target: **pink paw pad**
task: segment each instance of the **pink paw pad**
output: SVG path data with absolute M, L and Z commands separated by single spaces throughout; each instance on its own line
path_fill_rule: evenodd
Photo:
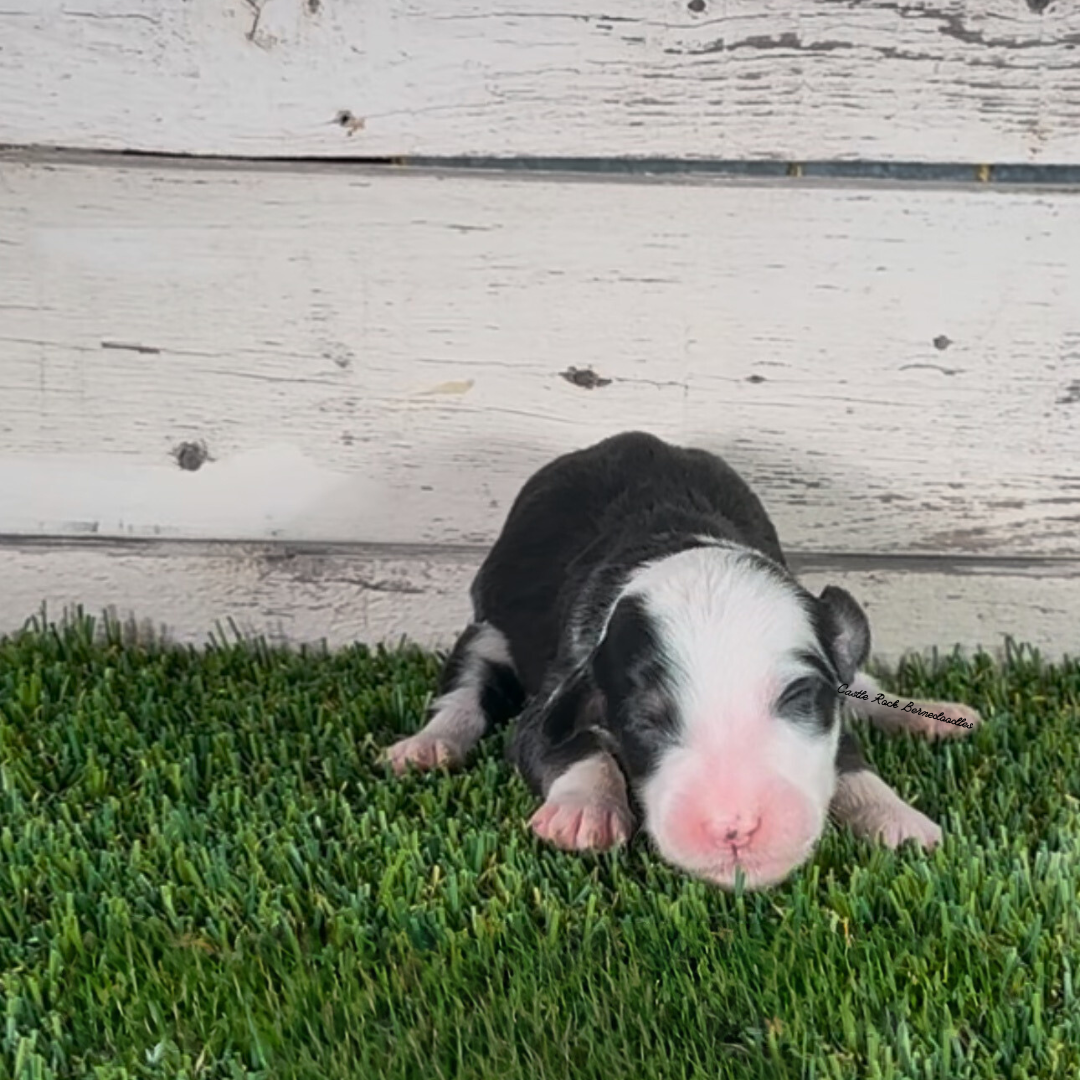
M 388 761 L 396 774 L 401 775 L 411 766 L 421 770 L 428 770 L 443 766 L 452 766 L 459 763 L 462 756 L 456 746 L 446 739 L 425 734 L 421 732 L 397 742 L 384 751 L 383 758 Z
M 627 808 L 619 803 L 603 800 L 589 802 L 577 800 L 546 801 L 530 819 L 529 825 L 539 838 L 565 850 L 606 850 L 628 840 L 632 829 L 632 818 Z

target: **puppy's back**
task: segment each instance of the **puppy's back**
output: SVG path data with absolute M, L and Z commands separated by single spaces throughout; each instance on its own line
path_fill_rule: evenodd
M 558 457 L 537 471 L 524 485 L 512 505 L 502 531 L 471 587 L 476 618 L 489 620 L 507 635 L 523 682 L 531 693 L 554 657 L 560 632 L 581 584 L 599 563 L 619 558 L 620 550 L 629 562 L 659 535 L 708 535 L 752 546 L 783 565 L 784 561 L 776 533 L 762 505 L 738 474 L 717 456 L 702 450 L 678 448 L 646 432 L 627 432 Z

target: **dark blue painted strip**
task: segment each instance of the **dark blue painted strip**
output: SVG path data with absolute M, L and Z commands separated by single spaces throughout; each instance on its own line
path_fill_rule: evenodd
M 0 160 L 72 161 L 87 164 L 113 164 L 118 158 L 132 163 L 166 162 L 236 168 L 257 168 L 268 165 L 290 166 L 385 167 L 422 169 L 570 173 L 619 176 L 683 176 L 704 175 L 762 179 L 792 177 L 915 182 L 962 183 L 982 182 L 1001 185 L 1043 185 L 1061 187 L 1080 186 L 1080 165 L 1052 164 L 1046 165 L 949 163 L 931 164 L 909 162 L 829 161 L 794 163 L 786 161 L 692 160 L 673 158 L 497 157 L 475 156 L 435 157 L 284 157 L 236 158 L 216 155 L 194 156 L 137 151 L 88 151 L 0 146 Z
M 857 179 L 967 183 L 977 181 L 1006 184 L 1080 185 L 1080 165 L 1000 165 L 897 163 L 864 161 L 791 163 L 782 161 L 693 160 L 660 158 L 584 158 L 406 157 L 397 160 L 402 164 L 422 168 L 467 169 L 513 171 L 567 172 L 632 175 L 711 175 L 756 178 L 796 176 L 838 179 Z

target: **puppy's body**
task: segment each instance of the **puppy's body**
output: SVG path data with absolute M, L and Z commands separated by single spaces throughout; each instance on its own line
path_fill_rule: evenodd
M 870 651 L 866 617 L 847 593 L 831 587 L 815 598 L 789 574 L 775 530 L 758 499 L 730 466 L 706 451 L 676 448 L 646 433 L 626 433 L 551 461 L 525 484 L 471 589 L 475 620 L 459 639 L 444 668 L 441 691 L 425 729 L 388 752 L 396 767 L 460 762 L 489 727 L 521 712 L 510 755 L 543 805 L 531 821 L 537 834 L 565 848 L 604 848 L 629 837 L 635 804 L 660 855 L 683 869 L 728 887 L 740 870 L 751 887 L 776 883 L 808 857 L 830 811 L 862 832 L 897 842 L 910 837 L 932 846 L 941 830 L 904 802 L 867 768 L 852 737 L 841 730 L 839 683 L 862 685 L 855 673 Z

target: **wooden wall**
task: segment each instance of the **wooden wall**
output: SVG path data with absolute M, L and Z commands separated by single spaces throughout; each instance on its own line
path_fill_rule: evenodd
M 998 647 L 1007 632 L 1059 654 L 1080 649 L 1080 188 L 1066 183 L 994 183 L 992 166 L 1080 166 L 1080 12 L 1063 2 L 629 1 L 607 11 L 581 0 L 560 4 L 330 0 L 20 0 L 0 13 L 0 233 L 0 633 L 16 628 L 42 604 L 114 608 L 199 642 L 221 621 L 284 641 L 410 638 L 443 646 L 468 615 L 467 583 L 525 476 L 554 454 L 631 426 L 723 452 L 759 490 L 808 585 L 845 584 L 867 605 L 881 658 L 934 645 Z M 965 166 L 898 181 L 721 175 L 719 161 Z M 591 169 L 521 168 L 523 159 L 593 159 Z M 502 170 L 450 167 L 475 156 L 508 158 Z
M 360 155 L 668 156 L 673 158 L 1077 163 L 1080 158 L 1080 85 L 1076 77 L 1080 15 L 1068 0 L 676 0 L 627 0 L 602 6 L 594 0 L 516 0 L 512 5 L 462 0 L 8 0 L 1 12 L 0 143 L 250 157 L 334 157 Z

